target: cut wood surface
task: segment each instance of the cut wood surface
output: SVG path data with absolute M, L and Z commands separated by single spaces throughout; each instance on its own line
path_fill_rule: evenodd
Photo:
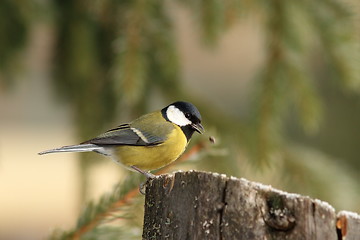
M 312 240 L 319 239 L 333 240 L 342 239 L 341 230 L 337 228 L 339 221 L 334 208 L 327 203 L 304 196 L 283 192 L 262 184 L 218 174 L 212 173 L 190 171 L 188 172 L 178 172 L 171 175 L 164 175 L 158 176 L 147 183 L 145 202 L 145 209 L 143 239 L 218 239 L 222 240 L 233 239 L 245 240 L 258 239 L 271 239 Z M 352 217 L 347 223 L 348 228 L 359 229 L 360 225 L 358 217 L 355 221 Z M 350 238 L 350 230 L 348 229 L 346 240 L 353 239 L 360 239 L 359 231 L 352 231 L 358 238 Z
M 337 227 L 339 235 L 339 240 L 359 240 L 360 238 L 360 215 L 352 212 L 346 211 L 340 211 L 337 215 Z

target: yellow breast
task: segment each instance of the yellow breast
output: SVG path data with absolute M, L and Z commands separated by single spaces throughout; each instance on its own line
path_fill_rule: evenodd
M 164 143 L 152 146 L 120 146 L 115 149 L 115 154 L 118 161 L 126 166 L 130 166 L 134 165 L 139 168 L 143 170 L 154 170 L 160 168 L 169 164 L 177 159 L 184 151 L 187 145 L 187 140 L 180 127 L 174 125 L 174 130 L 169 133 L 167 139 Z

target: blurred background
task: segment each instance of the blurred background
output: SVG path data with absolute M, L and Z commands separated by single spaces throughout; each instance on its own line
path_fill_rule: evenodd
M 86 203 L 112 191 L 115 184 L 121 184 L 128 172 L 104 157 L 96 154 L 58 154 L 38 156 L 38 152 L 51 148 L 78 143 L 147 112 L 159 109 L 176 100 L 185 100 L 194 103 L 202 113 L 206 134 L 193 139 L 189 148 L 213 135 L 217 144 L 202 150 L 190 159 L 172 168 L 181 170 L 193 169 L 216 172 L 261 182 L 289 192 L 294 192 L 327 201 L 338 210 L 360 211 L 360 2 L 356 0 L 287 1 L 283 0 L 259 1 L 218 0 L 200 1 L 167 1 L 137 0 L 129 1 L 31 0 L 21 1 L 1 0 L 0 5 L 0 239 L 24 239 L 55 238 L 76 226 L 77 219 Z M 141 239 L 143 195 L 126 208 L 120 223 L 110 226 L 115 235 L 101 235 L 101 225 L 82 239 Z

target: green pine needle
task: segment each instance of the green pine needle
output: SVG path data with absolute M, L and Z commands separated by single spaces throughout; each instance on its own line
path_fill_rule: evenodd
M 116 204 L 123 200 L 127 193 L 134 190 L 138 191 L 139 184 L 142 177 L 142 175 L 138 174 L 130 174 L 125 180 L 117 184 L 112 192 L 104 194 L 99 200 L 98 202 L 89 202 L 85 207 L 78 219 L 76 227 L 74 229 L 64 232 L 57 230 L 48 238 L 55 240 L 68 239 L 77 239 L 85 234 L 88 234 L 94 231 L 97 231 L 98 227 L 117 218 L 113 216 L 125 217 L 126 213 L 119 215 L 117 213 L 127 209 L 129 203 L 122 205 Z M 115 206 L 120 205 L 117 207 Z

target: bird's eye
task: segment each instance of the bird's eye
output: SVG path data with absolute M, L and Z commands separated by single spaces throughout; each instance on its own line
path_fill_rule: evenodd
M 191 115 L 190 113 L 185 113 L 185 117 L 189 119 L 190 119 Z

